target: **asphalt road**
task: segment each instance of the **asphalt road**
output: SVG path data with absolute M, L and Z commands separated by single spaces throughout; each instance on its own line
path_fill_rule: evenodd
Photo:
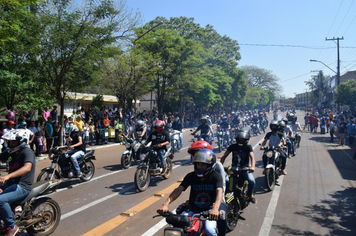
M 256 180 L 256 204 L 250 204 L 244 211 L 235 230 L 228 235 L 335 235 L 356 235 L 356 181 L 356 161 L 352 158 L 353 150 L 348 146 L 343 147 L 335 143 L 330 144 L 328 134 L 323 135 L 303 132 L 301 146 L 297 151 L 297 155 L 288 160 L 287 167 L 288 175 L 281 177 L 274 191 L 270 192 L 266 190 L 262 173 L 262 153 L 257 145 L 263 140 L 263 135 L 251 138 L 250 143 L 254 148 L 257 163 L 254 175 Z M 184 135 L 184 148 L 173 158 L 174 168 L 171 177 L 166 180 L 160 177 L 154 177 L 151 181 L 150 187 L 144 192 L 137 192 L 134 185 L 134 176 L 136 165 L 126 170 L 122 169 L 120 162 L 121 153 L 126 149 L 120 145 L 95 150 L 96 161 L 94 161 L 96 169 L 94 178 L 90 181 L 85 183 L 75 180 L 69 180 L 62 184 L 57 192 L 50 196 L 60 204 L 62 215 L 61 221 L 53 236 L 100 235 L 122 235 L 126 236 L 147 235 L 163 235 L 163 229 L 167 226 L 162 218 L 152 218 L 156 213 L 156 209 L 160 207 L 170 192 L 178 185 L 180 180 L 189 172 L 193 170 L 187 151 L 191 138 L 189 130 Z M 188 199 L 188 190 L 170 205 L 170 210 L 174 210 L 178 205 Z M 51 165 L 49 160 L 37 161 L 36 176 L 42 168 Z M 305 112 L 297 111 L 298 119 L 304 126 L 303 117 Z M 226 161 L 225 166 L 231 164 L 231 155 Z M 18 235 L 27 235 L 25 232 Z

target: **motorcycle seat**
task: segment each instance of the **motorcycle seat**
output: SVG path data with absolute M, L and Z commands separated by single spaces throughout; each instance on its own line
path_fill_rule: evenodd
M 27 201 L 41 193 L 45 190 L 47 189 L 50 184 L 50 182 L 45 180 L 43 181 L 35 182 L 32 187 L 32 189 L 30 193 L 28 194 L 26 198 L 16 201 L 10 204 L 18 205 L 22 204 Z

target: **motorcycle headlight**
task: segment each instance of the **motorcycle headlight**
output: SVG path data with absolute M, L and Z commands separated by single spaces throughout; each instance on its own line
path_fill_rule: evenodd
M 166 230 L 165 228 L 164 235 L 165 236 L 183 236 L 184 234 L 184 233 L 183 229 L 179 228 L 167 228 Z
M 273 156 L 273 151 L 268 151 L 266 154 L 267 157 L 270 158 Z
M 131 146 L 130 143 L 126 143 L 125 146 L 127 148 L 129 148 Z
M 219 135 L 222 135 L 222 132 L 219 132 Z

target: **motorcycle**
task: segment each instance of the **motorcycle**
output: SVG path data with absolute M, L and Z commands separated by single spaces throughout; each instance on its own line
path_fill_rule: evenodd
M 180 135 L 180 131 L 176 130 L 174 130 L 172 129 L 169 134 L 170 134 L 170 141 L 172 149 L 172 153 L 174 154 L 176 152 L 180 149 L 180 144 L 179 139 Z
M 164 235 L 191 236 L 201 236 L 205 235 L 205 230 L 203 226 L 204 222 L 204 221 L 208 220 L 208 213 L 207 211 L 199 213 L 194 214 L 193 216 L 189 217 L 186 215 L 175 214 L 172 212 L 167 211 L 161 215 L 159 215 L 153 216 L 153 218 L 161 216 L 166 218 L 166 222 L 172 226 L 170 226 L 164 229 Z
M 260 134 L 260 132 L 259 125 L 257 124 L 252 124 L 250 130 L 250 136 L 253 137 L 251 136 L 256 136 Z
M 278 151 L 281 149 L 273 146 L 269 146 L 264 148 L 264 151 L 263 156 L 267 157 L 267 164 L 265 174 L 265 182 L 268 189 L 268 190 L 273 191 L 274 188 L 277 180 L 282 173 L 281 164 L 280 152 Z
M 128 169 L 133 161 L 138 161 L 140 160 L 139 155 L 140 157 L 140 148 L 144 142 L 143 140 L 137 139 L 133 140 L 135 139 L 128 138 L 126 141 L 125 145 L 126 149 L 122 154 L 121 159 L 121 164 L 124 169 Z
M 249 204 L 249 199 L 247 195 L 248 185 L 248 181 L 244 179 L 240 176 L 242 172 L 246 172 L 250 168 L 246 167 L 242 168 L 229 166 L 224 168 L 225 172 L 227 173 L 226 180 L 226 186 L 227 186 L 225 195 L 226 207 L 226 214 L 227 228 L 229 232 L 235 229 L 238 221 L 239 216 L 242 210 L 246 208 Z M 237 179 L 235 187 L 233 182 L 234 177 Z
M 166 179 L 170 177 L 173 167 L 172 160 L 174 156 L 171 151 L 171 147 L 167 150 L 164 157 L 166 162 L 166 170 L 167 171 L 163 172 L 163 168 L 160 167 L 161 162 L 159 156 L 157 152 L 157 146 L 150 147 L 151 142 L 145 147 L 143 144 L 142 152 L 140 156 L 141 163 L 139 164 L 135 173 L 134 181 L 136 188 L 141 192 L 146 190 L 150 184 L 151 176 L 161 176 Z
M 56 147 L 50 151 L 49 159 L 52 160 L 50 167 L 43 168 L 37 178 L 37 181 L 46 180 L 61 179 L 65 179 L 65 178 L 69 179 L 74 178 L 75 169 L 72 162 L 70 158 L 66 153 L 66 149 L 63 148 L 59 149 Z M 94 164 L 91 160 L 96 160 L 94 154 L 95 150 L 85 151 L 85 155 L 77 159 L 82 175 L 80 178 L 83 181 L 87 181 L 91 180 L 95 172 L 95 168 Z
M 20 232 L 26 230 L 28 234 L 33 235 L 43 236 L 52 234 L 55 230 L 60 222 L 61 214 L 60 206 L 56 201 L 49 197 L 42 197 L 45 195 L 54 192 L 61 181 L 41 181 L 33 184 L 33 188 L 27 197 L 21 200 L 14 202 L 10 204 L 15 220 Z M 6 228 L 2 220 L 0 226 L 0 234 L 5 233 Z
M 220 127 L 218 127 L 217 134 L 218 144 L 218 148 L 219 152 L 220 152 L 228 147 L 229 143 L 228 137 L 229 131 Z

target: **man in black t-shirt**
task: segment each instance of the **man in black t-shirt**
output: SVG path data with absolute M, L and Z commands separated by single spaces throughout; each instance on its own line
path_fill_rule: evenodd
M 211 144 L 212 140 L 211 137 L 211 128 L 208 124 L 208 118 L 206 116 L 202 116 L 200 120 L 201 121 L 201 125 L 199 125 L 195 131 L 191 134 L 193 135 L 200 130 L 201 132 L 201 138 L 203 138 L 203 139 Z
M 69 149 L 70 149 L 67 153 L 70 157 L 74 167 L 76 171 L 77 176 L 79 179 L 82 175 L 78 162 L 78 159 L 83 156 L 84 156 L 85 152 L 85 144 L 83 143 L 82 132 L 79 132 L 77 126 L 73 126 L 69 137 L 69 142 L 70 144 Z M 67 146 L 61 146 L 58 148 L 63 148 Z
M 256 200 L 253 193 L 254 193 L 255 181 L 254 177 L 252 173 L 254 172 L 255 168 L 255 159 L 253 150 L 251 146 L 247 144 L 250 138 L 249 132 L 246 130 L 239 130 L 236 135 L 236 144 L 233 144 L 228 147 L 226 152 L 220 157 L 220 161 L 222 165 L 231 152 L 232 154 L 232 166 L 236 166 L 241 168 L 245 167 L 249 167 L 249 170 L 245 172 L 242 172 L 242 177 L 247 180 L 249 183 L 247 195 L 248 195 L 252 203 L 256 203 Z M 234 182 L 233 186 L 237 185 Z M 233 180 L 236 181 L 236 179 Z
M 184 177 L 183 181 L 169 196 L 162 206 L 156 211 L 161 214 L 168 210 L 168 205 L 179 197 L 183 191 L 184 191 L 190 186 L 189 204 L 190 210 L 182 213 L 191 217 L 194 213 L 198 213 L 209 210 L 209 220 L 205 222 L 205 231 L 207 235 L 216 235 L 216 222 L 219 216 L 219 208 L 223 198 L 223 180 L 220 174 L 214 171 L 216 162 L 215 154 L 210 149 L 201 149 L 193 156 L 194 172 L 189 173 Z
M 15 235 L 19 229 L 15 221 L 10 205 L 10 203 L 23 199 L 29 194 L 32 189 L 32 185 L 34 181 L 35 169 L 35 154 L 31 149 L 27 147 L 27 135 L 23 129 L 19 129 L 15 130 L 12 130 L 1 137 L 6 140 L 9 148 L 4 152 L 0 154 L 0 161 L 9 160 L 9 174 L 0 177 L 0 214 L 6 228 L 5 235 Z
M 168 131 L 164 130 L 164 122 L 160 120 L 156 120 L 154 124 L 154 128 L 155 128 L 154 132 L 152 132 L 148 138 L 145 143 L 146 146 L 149 142 L 153 141 L 151 146 L 156 146 L 158 154 L 160 158 L 163 170 L 162 174 L 163 173 L 165 173 L 166 169 L 166 165 L 164 157 L 167 150 L 167 146 L 170 142 L 170 137 Z

